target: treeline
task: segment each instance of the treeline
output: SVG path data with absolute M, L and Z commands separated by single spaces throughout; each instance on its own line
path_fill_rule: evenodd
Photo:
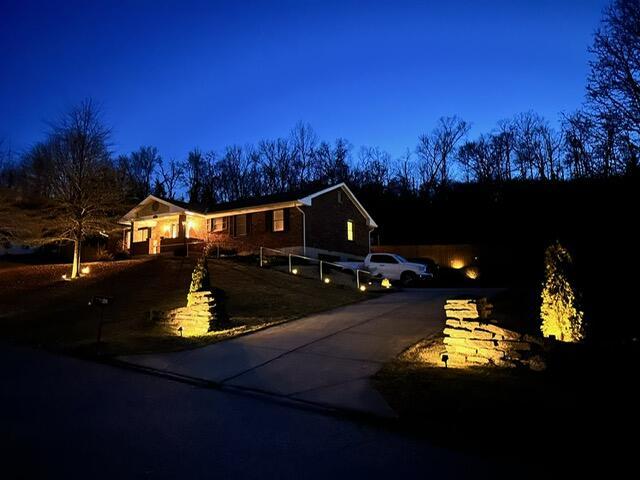
M 126 198 L 136 202 L 151 193 L 166 198 L 206 205 L 299 189 L 309 184 L 331 184 L 345 182 L 357 189 L 384 189 L 399 195 L 430 196 L 452 182 L 500 183 L 515 180 L 532 180 L 547 181 L 632 175 L 638 171 L 639 149 L 632 133 L 622 127 L 620 122 L 600 121 L 598 117 L 584 110 L 563 118 L 560 131 L 553 129 L 545 119 L 532 112 L 523 113 L 512 119 L 499 122 L 493 131 L 468 140 L 469 123 L 456 117 L 442 117 L 431 132 L 420 136 L 415 147 L 407 150 L 402 157 L 396 158 L 377 147 L 361 147 L 357 152 L 347 140 L 340 138 L 331 143 L 319 139 L 309 124 L 299 123 L 287 137 L 261 141 L 256 145 L 226 147 L 222 152 L 193 150 L 183 161 L 163 160 L 156 147 L 144 146 L 129 154 L 111 159 L 111 165 Z M 36 195 L 51 196 L 51 178 L 55 174 L 51 142 L 47 140 L 36 145 L 17 160 L 5 152 L 0 167 L 0 183 L 6 188 L 24 188 Z

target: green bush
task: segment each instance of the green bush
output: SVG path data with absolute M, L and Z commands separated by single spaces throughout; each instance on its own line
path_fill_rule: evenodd
M 208 268 L 207 261 L 205 257 L 201 257 L 198 261 L 196 265 L 192 274 L 192 279 L 189 292 L 195 292 L 199 291 L 208 290 L 211 288 L 210 284 L 210 280 Z

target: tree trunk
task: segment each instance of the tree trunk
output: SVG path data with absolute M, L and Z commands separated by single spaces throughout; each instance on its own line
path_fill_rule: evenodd
M 80 239 L 76 239 L 74 242 L 73 263 L 72 267 L 71 278 L 77 278 L 80 270 L 80 261 L 81 243 Z

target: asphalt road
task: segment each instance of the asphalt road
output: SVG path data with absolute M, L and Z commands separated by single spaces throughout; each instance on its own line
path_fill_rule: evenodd
M 434 447 L 420 440 L 405 437 L 388 429 L 248 395 L 203 388 L 115 367 L 0 344 L 0 372 L 1 384 L 0 409 L 2 478 L 266 478 L 468 478 L 499 477 L 505 466 L 498 468 L 481 459 Z

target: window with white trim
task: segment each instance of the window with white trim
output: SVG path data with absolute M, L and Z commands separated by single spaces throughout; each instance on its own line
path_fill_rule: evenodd
M 274 210 L 273 213 L 273 219 L 272 230 L 275 232 L 279 232 L 284 231 L 285 228 L 284 223 L 284 209 L 280 209 L 278 210 Z
M 212 232 L 220 232 L 226 230 L 227 230 L 227 217 L 217 217 L 219 218 L 214 218 L 209 220 L 209 231 Z
M 354 223 L 352 220 L 348 220 L 347 223 L 347 240 L 350 241 L 354 241 Z
M 149 239 L 149 231 L 150 229 L 146 227 L 141 227 L 143 228 L 137 228 L 134 232 L 134 242 L 141 242 L 145 241 Z

